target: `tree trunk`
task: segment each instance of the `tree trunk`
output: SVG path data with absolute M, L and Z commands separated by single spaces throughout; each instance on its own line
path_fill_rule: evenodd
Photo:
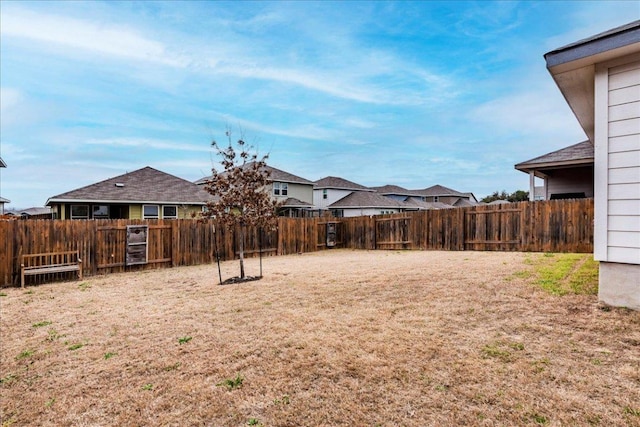
M 245 278 L 244 261 L 244 226 L 240 226 L 240 235 L 239 250 L 240 272 L 240 278 L 243 279 Z

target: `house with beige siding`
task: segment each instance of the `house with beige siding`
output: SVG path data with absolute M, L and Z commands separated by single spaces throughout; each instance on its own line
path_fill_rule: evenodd
M 294 217 L 303 217 L 313 215 L 313 193 L 314 183 L 306 179 L 267 165 L 266 168 L 269 174 L 269 184 L 266 190 L 270 193 L 272 198 L 280 203 L 278 213 L 281 216 Z M 207 176 L 196 181 L 195 184 L 201 187 L 207 183 L 213 176 Z
M 530 188 L 529 192 L 530 200 L 545 200 L 579 198 L 592 198 L 594 194 L 594 147 L 590 141 L 585 141 L 543 155 L 517 164 L 514 168 L 530 175 Z M 540 189 L 535 188 L 535 177 L 543 179 L 543 184 Z
M 55 218 L 62 219 L 176 219 L 190 218 L 201 211 L 206 201 L 212 197 L 200 187 L 189 181 L 146 166 L 141 169 L 60 194 L 49 198 L 45 206 L 51 207 Z
M 640 309 L 640 20 L 622 26 L 560 48 L 545 54 L 546 66 L 594 148 L 594 201 L 595 205 L 594 236 L 594 258 L 600 261 L 599 299 L 607 304 Z

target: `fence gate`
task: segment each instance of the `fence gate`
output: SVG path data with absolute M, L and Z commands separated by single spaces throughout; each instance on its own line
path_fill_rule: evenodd
M 513 251 L 518 250 L 521 240 L 521 208 L 490 209 L 484 208 L 479 208 L 474 210 L 465 210 L 464 215 L 464 249 L 469 250 L 492 251 Z
M 97 245 L 95 253 L 97 269 L 111 268 L 115 271 L 123 271 L 124 266 L 164 263 L 171 263 L 173 250 L 172 245 L 171 225 L 122 225 L 98 227 Z

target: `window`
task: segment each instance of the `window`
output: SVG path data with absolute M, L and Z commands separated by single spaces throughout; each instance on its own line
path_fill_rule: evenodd
M 434 196 L 433 201 L 435 202 L 439 202 L 439 196 Z
M 105 205 L 93 205 L 92 208 L 92 218 L 97 219 L 108 219 L 109 217 L 109 206 Z
M 177 206 L 171 205 L 166 205 L 168 206 L 163 206 L 163 213 L 162 215 L 163 219 L 176 219 L 177 217 Z
M 288 193 L 288 183 L 274 182 L 273 185 L 273 194 L 276 196 L 286 196 Z
M 331 212 L 333 216 L 339 218 L 344 217 L 344 210 L 340 209 L 335 209 L 331 211 Z
M 158 219 L 159 217 L 159 207 L 156 205 L 143 205 L 143 219 Z
M 89 206 L 87 205 L 71 205 L 71 219 L 89 219 Z
M 323 199 L 327 199 L 327 189 L 323 189 Z

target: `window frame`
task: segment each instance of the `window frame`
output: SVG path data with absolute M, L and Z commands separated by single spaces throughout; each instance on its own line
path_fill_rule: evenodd
M 165 219 L 178 219 L 178 209 L 177 205 L 163 205 L 162 208 L 162 218 Z M 174 215 L 166 215 L 165 210 L 167 208 L 173 208 L 175 212 Z
M 110 217 L 110 209 L 109 205 L 92 205 L 91 208 L 91 218 L 94 219 L 109 219 Z M 98 210 L 103 207 L 106 208 L 106 214 L 96 215 L 96 208 L 98 208 Z
M 160 216 L 160 209 L 159 205 L 142 205 L 142 219 L 160 219 L 159 214 Z M 156 214 L 155 216 L 151 215 L 146 215 L 145 208 L 147 208 L 148 207 L 155 207 L 156 209 Z
M 273 182 L 273 195 L 276 196 L 287 196 L 288 194 L 288 183 L 282 182 Z
M 90 212 L 91 210 L 88 204 L 87 205 L 79 204 L 75 204 L 70 205 L 69 210 L 70 219 L 74 220 L 85 219 L 89 219 L 90 217 Z M 86 210 L 86 215 L 80 215 L 82 216 L 74 215 L 74 208 L 85 208 Z

